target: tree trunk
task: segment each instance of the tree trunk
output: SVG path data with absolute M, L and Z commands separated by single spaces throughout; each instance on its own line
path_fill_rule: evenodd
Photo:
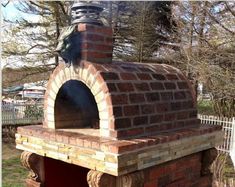
M 57 40 L 56 45 L 58 45 L 58 39 L 60 35 L 60 26 L 59 13 L 57 8 L 59 8 L 57 6 L 59 5 L 57 5 L 55 9 L 55 13 L 56 23 L 56 38 Z M 59 55 L 57 54 L 55 54 L 55 61 L 56 67 L 59 63 Z

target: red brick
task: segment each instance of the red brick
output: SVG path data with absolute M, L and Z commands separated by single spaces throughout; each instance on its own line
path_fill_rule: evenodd
M 89 30 L 90 31 L 94 31 L 95 30 L 95 26 L 90 24 L 87 24 L 81 23 L 77 25 L 77 29 L 79 32 L 83 32 Z
M 144 187 L 157 187 L 157 180 L 152 180 L 154 181 L 149 181 L 144 184 Z
M 164 117 L 164 121 L 171 121 L 175 120 L 175 114 L 169 113 L 171 114 L 167 113 L 169 114 L 165 114 Z
M 165 82 L 164 85 L 167 90 L 172 89 L 176 89 L 176 86 L 174 82 Z
M 160 92 L 161 98 L 161 100 L 165 101 L 172 100 L 173 99 L 173 95 L 172 92 L 162 92 L 161 94 Z
M 147 104 L 139 106 L 141 107 L 141 113 L 144 114 L 150 114 L 155 112 L 155 106 L 151 104 Z
M 133 120 L 133 125 L 136 126 L 143 125 L 147 125 L 148 123 L 148 117 L 146 116 L 138 116 L 140 117 L 135 117 Z
M 175 74 L 167 74 L 166 76 L 168 80 L 178 80 L 178 76 Z
M 128 118 L 118 118 L 120 119 L 115 119 L 115 129 L 125 128 L 129 128 L 131 125 L 131 120 Z
M 109 150 L 113 153 L 122 153 L 126 151 L 130 151 L 136 148 L 136 144 L 135 143 L 130 141 L 124 141 L 126 140 L 122 141 L 121 141 L 109 144 L 108 147 L 109 145 Z
M 186 102 L 182 102 L 182 109 L 186 109 L 193 108 L 193 102 L 191 101 L 184 101 Z
M 134 91 L 134 88 L 132 84 L 130 83 L 117 83 L 117 86 L 120 92 L 127 92 Z
M 119 80 L 119 78 L 118 74 L 117 74 L 113 72 L 102 72 L 100 73 L 104 80 Z
M 139 67 L 138 69 L 142 72 L 148 72 L 153 73 L 153 71 L 151 69 L 143 67 Z
M 100 26 L 102 27 L 96 27 L 96 32 L 100 33 L 105 35 L 112 36 L 113 33 L 112 28 L 108 27 L 106 27 Z
M 82 38 L 84 38 L 84 40 L 93 41 L 98 41 L 103 42 L 104 40 L 104 36 L 98 35 L 94 33 L 82 33 Z
M 198 182 L 198 186 L 203 187 L 211 187 L 212 181 L 212 175 L 208 175 L 208 176 L 201 177 L 199 181 Z
M 129 99 L 131 103 L 141 103 L 145 101 L 145 99 L 144 94 L 136 94 L 132 93 L 134 94 L 129 94 Z
M 155 114 L 155 115 L 150 116 L 150 124 L 154 123 L 158 123 L 162 122 L 163 118 L 163 115 L 159 115 Z
M 159 178 L 158 179 L 158 186 L 165 186 L 169 184 L 171 179 L 170 176 L 170 174 L 163 176 Z
M 123 64 L 121 67 L 124 71 L 132 73 L 134 72 L 138 72 L 137 69 L 137 68 L 130 66 L 125 66 L 127 65 L 123 66 Z
M 211 186 L 212 182 L 211 179 L 211 175 L 209 176 L 201 177 L 200 173 L 201 167 L 201 156 L 200 158 L 201 153 L 198 153 L 187 156 L 158 165 L 148 168 L 144 170 L 145 186 L 149 185 L 153 185 L 157 187 L 161 186 L 178 187 L 186 187 L 190 186 L 195 187 L 202 186 L 207 187 Z M 171 139 L 171 138 L 173 134 L 169 133 L 165 133 L 165 135 L 161 135 L 151 136 L 149 137 L 155 138 L 162 139 L 161 142 L 165 142 L 173 139 Z
M 157 135 L 156 138 L 158 143 L 165 143 L 169 141 L 170 137 L 167 135 Z M 166 127 L 165 129 L 163 128 L 164 126 L 163 124 L 161 127 L 161 130 L 166 130 Z
M 181 103 L 179 102 L 173 102 L 175 103 L 171 103 L 171 110 L 174 111 L 181 110 Z
M 112 52 L 113 48 L 111 45 L 106 45 L 96 44 L 92 43 L 92 41 L 88 42 L 86 42 L 82 43 L 82 46 L 81 46 L 83 50 L 85 49 L 90 50 L 94 50 L 104 52 Z
M 162 113 L 166 112 L 170 110 L 169 104 L 167 103 L 158 103 L 157 102 L 156 107 L 157 112 Z
M 178 82 L 177 85 L 178 83 L 178 88 L 181 89 L 189 89 L 188 83 L 186 82 Z
M 105 87 L 109 88 L 108 89 L 107 91 L 112 92 L 117 92 L 117 88 L 115 83 L 106 83 Z M 106 92 L 104 88 L 103 90 L 105 92 Z
M 198 125 L 202 122 L 200 121 L 202 120 L 194 118 L 186 121 L 185 120 L 185 125 Z M 213 130 L 213 128 L 208 128 L 208 131 L 206 132 L 212 132 Z
M 146 73 L 137 73 L 138 78 L 141 80 L 151 80 L 152 79 L 150 75 Z
M 128 98 L 126 94 L 118 94 L 114 95 L 111 95 L 112 104 L 114 105 L 127 104 L 128 104 Z
M 190 119 L 192 117 L 197 117 L 197 110 L 193 110 L 195 111 L 191 111 L 189 114 Z
M 99 64 L 93 64 L 93 65 L 95 68 L 96 69 L 94 73 L 96 73 L 98 71 L 105 72 L 106 70 L 103 65 Z
M 112 58 L 112 53 L 103 53 L 96 51 L 82 50 L 82 58 L 86 59 L 89 58 Z
M 168 71 L 169 74 L 169 71 L 171 75 L 172 74 L 178 73 L 177 69 L 169 65 L 164 65 L 164 69 Z
M 174 133 L 169 133 L 171 132 L 168 133 L 169 137 L 169 141 L 174 141 L 179 139 L 180 138 L 178 134 Z
M 180 180 L 181 179 L 182 180 L 185 176 L 185 174 L 183 170 L 179 170 L 179 168 L 173 173 L 172 178 L 172 180 Z
M 187 99 L 191 99 L 192 100 L 193 99 L 192 94 L 190 91 L 187 91 L 185 92 L 186 96 Z
M 174 94 L 174 98 L 177 100 L 186 99 L 186 93 L 182 91 L 178 91 L 180 92 L 175 92 Z
M 159 93 L 158 92 L 154 92 L 152 93 L 146 93 L 146 95 L 147 101 L 151 102 L 158 101 L 160 100 Z
M 164 176 L 166 172 L 166 169 L 164 165 L 163 164 L 158 166 L 153 166 L 153 167 L 149 169 L 149 179 L 150 181 L 155 179 L 155 180 L 162 176 Z
M 166 79 L 164 75 L 160 74 L 152 74 L 152 77 L 157 80 L 165 80 Z
M 108 37 L 106 38 L 105 39 L 105 43 L 111 45 L 113 44 L 113 38 L 112 37 Z
M 164 87 L 162 83 L 158 82 L 152 82 L 154 83 L 150 83 L 150 87 L 154 90 L 164 90 Z
M 116 118 L 117 117 L 123 116 L 122 107 L 120 106 L 117 106 L 113 107 L 113 114 Z
M 137 79 L 135 75 L 136 74 L 130 73 L 120 73 L 120 76 L 122 80 L 137 80 Z
M 188 112 L 179 112 L 177 115 L 177 119 L 187 119 L 189 115 Z
M 127 137 L 140 135 L 144 133 L 144 128 L 140 127 L 141 128 L 136 128 L 123 130 L 117 131 L 118 135 L 118 137 Z
M 170 121 L 172 122 L 167 121 L 169 122 L 166 121 L 167 123 L 164 122 L 161 126 L 161 130 L 168 130 L 173 128 L 174 122 Z
M 167 187 L 186 187 L 190 186 L 190 184 L 188 180 L 186 179 L 181 179 L 183 180 L 179 180 L 170 184 L 167 185 Z
M 152 134 L 150 133 L 155 133 L 161 130 L 161 128 L 162 128 L 160 124 L 156 125 L 150 126 L 147 126 L 145 129 L 146 132 Z
M 127 116 L 139 115 L 140 111 L 139 106 L 137 105 L 128 105 L 130 106 L 125 106 L 123 107 L 124 115 Z
M 84 49 L 93 49 L 93 45 L 94 47 L 93 43 L 89 42 L 84 42 L 83 44 L 82 42 L 81 48 Z
M 146 83 L 135 83 L 135 87 L 137 91 L 149 91 L 150 89 L 148 84 Z
M 94 32 L 106 35 L 112 35 L 112 28 L 108 27 L 95 25 L 84 23 L 79 23 L 78 26 L 77 30 L 80 32 L 86 32 L 84 31 L 90 32 Z
M 93 44 L 93 46 L 89 49 L 92 49 L 103 52 L 112 52 L 113 48 L 113 46 L 109 45 L 103 45 L 97 44 Z

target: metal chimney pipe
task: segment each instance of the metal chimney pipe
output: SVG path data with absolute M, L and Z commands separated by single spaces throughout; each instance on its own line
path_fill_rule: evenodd
M 74 3 L 72 7 L 71 6 L 72 24 L 83 23 L 88 23 L 98 25 L 103 25 L 103 24 L 100 18 L 100 14 L 103 10 L 103 6 L 102 8 L 100 5 L 92 3 L 84 3 L 78 2 L 80 3 Z

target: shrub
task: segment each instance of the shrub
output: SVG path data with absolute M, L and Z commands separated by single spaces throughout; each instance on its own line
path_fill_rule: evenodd
M 30 105 L 26 106 L 26 108 L 24 112 L 25 116 L 25 117 L 30 118 L 32 118 L 39 119 L 43 117 L 43 108 L 41 107 L 36 106 L 38 105 Z

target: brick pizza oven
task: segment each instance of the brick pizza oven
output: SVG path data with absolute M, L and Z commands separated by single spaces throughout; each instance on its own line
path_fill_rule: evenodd
M 112 52 L 113 48 L 112 29 L 96 22 L 78 20 L 73 23 L 76 27 L 74 32 L 78 33 L 80 42 L 79 57 L 69 66 L 64 63 L 60 63 L 53 72 L 49 80 L 45 96 L 43 124 L 23 127 L 19 127 L 16 136 L 16 147 L 24 151 L 21 157 L 23 165 L 30 170 L 30 174 L 26 182 L 29 187 L 43 186 L 50 187 L 58 186 L 103 187 L 125 187 L 196 186 L 212 186 L 212 177 L 209 168 L 216 155 L 215 147 L 222 141 L 222 134 L 219 126 L 201 125 L 197 117 L 196 98 L 191 84 L 179 69 L 165 64 L 138 63 L 132 62 L 118 62 L 112 61 Z

